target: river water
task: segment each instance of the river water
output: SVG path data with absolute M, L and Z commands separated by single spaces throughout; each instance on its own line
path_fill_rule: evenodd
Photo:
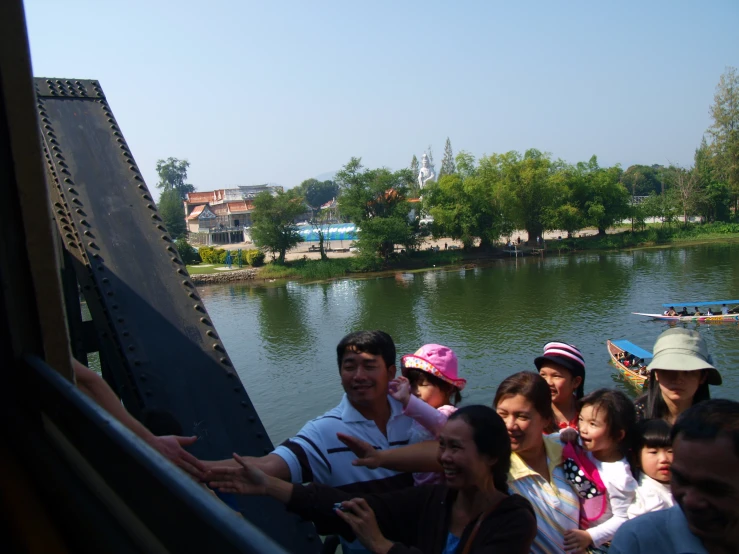
M 633 311 L 659 312 L 662 303 L 739 298 L 739 242 L 612 253 L 586 253 L 556 257 L 501 260 L 486 268 L 442 270 L 313 284 L 285 283 L 278 286 L 246 284 L 215 285 L 200 287 L 201 295 L 245 386 L 275 444 L 294 434 L 304 422 L 337 405 L 341 395 L 335 346 L 346 333 L 362 329 L 383 329 L 395 339 L 399 355 L 412 352 L 424 343 L 434 342 L 451 346 L 459 357 L 461 375 L 467 379 L 464 402 L 490 404 L 497 386 L 507 375 L 522 370 L 534 370 L 533 361 L 547 340 L 560 340 L 578 345 L 586 359 L 586 392 L 599 387 L 617 387 L 634 395 L 632 388 L 620 382 L 615 369 L 610 365 L 605 343 L 608 338 L 629 340 L 649 350 L 667 324 L 632 315 Z M 712 387 L 712 396 L 739 399 L 739 324 L 699 325 L 723 378 L 723 387 Z

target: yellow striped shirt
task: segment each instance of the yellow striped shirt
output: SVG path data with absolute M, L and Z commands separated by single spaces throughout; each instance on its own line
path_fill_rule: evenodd
M 544 436 L 544 442 L 551 481 L 546 480 L 532 469 L 514 452 L 511 457 L 511 467 L 508 477 L 510 492 L 518 494 L 528 499 L 533 506 L 537 519 L 537 535 L 531 548 L 531 552 L 537 554 L 561 554 L 565 552 L 563 535 L 566 530 L 579 528 L 580 503 L 578 497 L 566 480 L 562 467 L 562 445 L 556 440 Z

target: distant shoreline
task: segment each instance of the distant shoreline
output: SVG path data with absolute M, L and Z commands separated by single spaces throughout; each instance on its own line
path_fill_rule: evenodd
M 294 281 L 306 283 L 323 282 L 344 278 L 363 279 L 441 269 L 457 269 L 483 267 L 514 257 L 504 250 L 498 249 L 486 252 L 474 249 L 467 251 L 461 250 L 419 251 L 408 257 L 398 260 L 388 267 L 374 271 L 361 271 L 352 268 L 353 257 L 330 257 L 326 263 L 316 260 L 295 260 L 283 266 L 271 264 L 262 267 L 207 273 L 191 274 L 192 281 L 197 285 L 222 284 L 239 282 L 263 285 L 267 283 L 281 284 L 286 281 Z M 739 232 L 698 235 L 694 237 L 671 237 L 666 242 L 647 241 L 622 247 L 601 245 L 624 233 L 617 233 L 603 237 L 593 236 L 575 239 L 551 240 L 547 242 L 544 257 L 591 252 L 606 252 L 640 250 L 704 244 L 739 243 Z M 520 256 L 530 257 L 532 248 L 525 246 Z

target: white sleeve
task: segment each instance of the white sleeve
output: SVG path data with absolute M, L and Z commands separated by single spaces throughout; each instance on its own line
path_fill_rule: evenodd
M 331 471 L 326 455 L 321 449 L 322 444 L 320 429 L 316 422 L 312 421 L 304 426 L 295 437 L 288 439 L 276 448 L 272 453 L 282 458 L 287 464 L 290 469 L 292 483 L 326 482 Z
M 617 482 L 610 482 L 605 483 L 607 488 L 608 500 L 612 514 L 610 518 L 601 524 L 587 530 L 591 536 L 594 546 L 598 547 L 604 543 L 612 540 L 616 532 L 622 524 L 628 520 L 628 508 L 634 501 L 637 484 L 633 477 L 629 473 Z M 625 469 L 630 472 L 629 464 L 625 464 Z

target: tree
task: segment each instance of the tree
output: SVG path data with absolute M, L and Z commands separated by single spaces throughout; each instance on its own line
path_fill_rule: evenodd
M 621 178 L 621 182 L 630 192 L 632 196 L 648 196 L 653 192 L 659 195 L 663 190 L 663 184 L 661 180 L 660 170 L 663 170 L 662 166 L 656 165 L 651 166 L 641 165 L 632 165 L 623 174 Z
M 697 205 L 697 211 L 707 222 L 718 221 L 727 221 L 730 216 L 730 207 L 731 197 L 729 187 L 718 179 L 718 172 L 715 165 L 712 152 L 704 136 L 701 143 L 695 154 L 695 169 L 697 176 L 700 195 Z
M 361 252 L 380 256 L 387 262 L 392 254 L 397 243 L 409 249 L 417 247 L 418 241 L 418 222 L 408 220 L 411 206 L 407 201 L 408 181 L 413 178 L 409 169 L 392 172 L 385 168 L 373 169 L 365 169 L 361 164 L 361 158 L 353 157 L 337 174 L 336 179 L 340 186 L 339 207 L 342 216 L 347 218 L 358 227 L 358 245 Z
M 452 149 L 449 137 L 447 137 L 445 147 L 443 159 L 438 178 L 441 179 L 442 176 L 455 174 L 456 170 Z
M 727 184 L 730 191 L 732 203 L 736 214 L 739 204 L 739 75 L 735 67 L 728 67 L 721 76 L 717 86 L 713 104 L 709 110 L 714 121 L 707 131 L 713 140 L 711 145 L 714 155 L 714 161 L 719 180 Z
M 296 218 L 305 213 L 306 207 L 304 199 L 297 190 L 293 189 L 286 192 L 279 191 L 274 195 L 266 191 L 259 194 L 254 198 L 254 209 L 252 215 L 252 222 L 251 236 L 256 245 L 279 255 L 277 262 L 284 265 L 286 251 L 303 241 L 294 222 Z
M 161 193 L 158 206 L 159 212 L 165 225 L 173 239 L 177 239 L 186 235 L 185 213 L 182 200 L 177 190 L 173 189 L 169 189 Z
M 188 161 L 170 157 L 166 160 L 161 159 L 157 160 L 156 169 L 160 179 L 156 186 L 165 192 L 171 190 L 177 191 L 181 201 L 185 201 L 187 193 L 195 191 L 195 187 L 191 184 L 186 183 L 187 175 L 187 171 L 190 165 Z
M 299 193 L 305 198 L 305 202 L 312 208 L 316 209 L 335 198 L 338 194 L 338 185 L 331 180 L 321 181 L 312 178 L 304 181 L 298 187 Z
M 312 208 L 312 215 L 310 223 L 314 231 L 319 236 L 319 247 L 320 257 L 323 262 L 329 259 L 325 251 L 324 245 L 325 241 L 324 228 L 330 221 L 330 213 L 328 209 L 323 210 L 319 208 Z
M 684 225 L 687 226 L 689 221 L 689 217 L 695 214 L 700 200 L 700 193 L 698 173 L 694 168 L 687 169 L 677 166 L 670 166 L 668 173 L 669 182 L 673 191 L 676 196 L 682 212 Z
M 513 151 L 503 154 L 496 154 L 480 159 L 479 176 L 492 187 L 496 198 L 498 198 L 505 221 L 519 229 L 527 230 L 529 242 L 533 242 L 537 236 L 541 236 L 547 225 L 547 212 L 557 208 L 561 202 L 561 198 L 557 196 L 557 189 L 550 180 L 553 165 L 548 155 L 532 148 L 523 155 Z
M 415 177 L 417 177 L 420 171 L 420 164 L 415 154 L 414 154 L 412 158 L 411 163 L 409 168 L 412 173 Z
M 505 229 L 500 205 L 491 186 L 474 173 L 444 175 L 438 182 L 430 185 L 424 199 L 424 205 L 434 219 L 432 230 L 435 237 L 449 237 L 457 240 L 461 240 L 465 249 L 472 247 L 478 238 L 482 249 L 490 248 Z

